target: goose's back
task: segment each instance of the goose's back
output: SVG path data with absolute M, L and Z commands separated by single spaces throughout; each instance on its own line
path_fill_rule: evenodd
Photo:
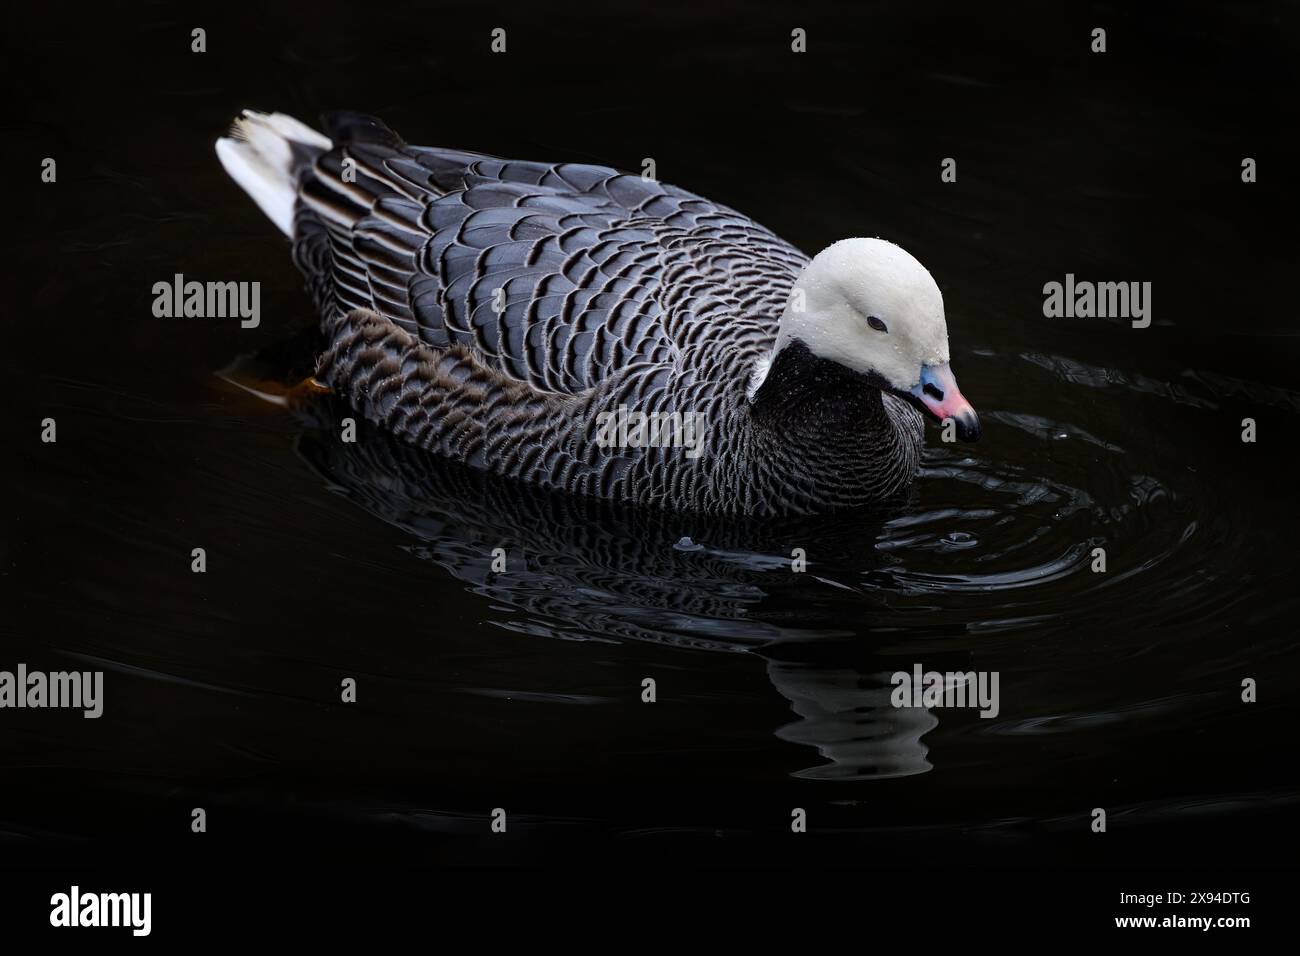
M 462 352 L 496 373 L 548 395 L 580 395 L 617 376 L 635 382 L 640 396 L 680 385 L 741 390 L 747 366 L 770 347 L 793 282 L 808 259 L 801 252 L 740 213 L 672 186 L 602 166 L 511 161 L 471 152 L 407 146 L 380 122 L 353 114 L 332 114 L 325 129 L 335 148 L 312 157 L 300 170 L 294 253 L 328 321 L 358 309 L 375 313 L 430 349 Z

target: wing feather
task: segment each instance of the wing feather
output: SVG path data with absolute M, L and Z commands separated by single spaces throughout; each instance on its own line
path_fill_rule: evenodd
M 512 161 L 469 152 L 408 146 L 375 119 L 343 113 L 326 119 L 335 146 L 307 167 L 300 182 L 296 258 L 325 311 L 367 310 L 387 319 L 432 348 L 472 348 L 485 366 L 542 392 L 578 394 L 619 373 L 640 381 L 641 401 L 653 400 L 672 381 L 699 374 L 705 350 L 716 360 L 718 347 L 757 351 L 769 345 L 793 280 L 807 260 L 802 253 L 740 214 L 674 187 L 599 165 Z

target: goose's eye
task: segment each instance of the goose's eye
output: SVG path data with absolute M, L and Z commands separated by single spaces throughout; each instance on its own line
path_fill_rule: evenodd
M 885 323 L 879 318 L 875 316 L 867 316 L 867 324 L 874 330 L 887 333 L 888 329 Z

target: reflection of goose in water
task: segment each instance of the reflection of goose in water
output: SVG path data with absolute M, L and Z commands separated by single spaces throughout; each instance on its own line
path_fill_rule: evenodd
M 791 572 L 791 549 L 816 541 L 816 556 L 868 568 L 881 562 L 873 550 L 881 519 L 869 514 L 833 522 L 804 519 L 758 523 L 725 522 L 617 507 L 607 502 L 533 490 L 436 459 L 362 423 L 355 443 L 340 442 L 337 418 L 350 413 L 343 404 L 324 398 L 298 410 L 317 424 L 301 433 L 297 450 L 337 493 L 412 536 L 411 553 L 441 566 L 494 606 L 515 612 L 500 626 L 541 637 L 616 642 L 633 640 L 714 652 L 754 652 L 769 660 L 768 675 L 800 719 L 776 732 L 779 738 L 818 749 L 830 763 L 798 774 L 815 779 L 858 779 L 924 772 L 929 768 L 919 737 L 938 723 L 926 710 L 894 710 L 880 659 L 862 663 L 862 649 L 854 650 L 854 664 L 793 663 L 776 659 L 842 636 L 842 631 L 781 625 L 779 615 L 760 605 L 798 602 L 803 588 L 847 584 L 815 581 L 816 561 L 801 576 Z M 506 572 L 493 571 L 493 552 L 497 547 L 506 551 Z
M 921 737 L 939 725 L 936 717 L 926 708 L 895 708 L 891 703 L 890 673 L 864 673 L 848 667 L 829 667 L 773 660 L 767 671 L 774 686 L 788 699 L 800 720 L 780 729 L 776 735 L 784 740 L 815 747 L 830 763 L 801 771 L 796 776 L 824 780 L 846 780 L 895 777 L 923 773 L 931 769 Z
M 411 552 L 439 564 L 485 599 L 482 618 L 520 633 L 571 640 L 634 641 L 766 658 L 770 678 L 799 718 L 777 733 L 782 739 L 820 749 L 827 763 L 803 775 L 849 779 L 928 769 L 922 739 L 935 719 L 924 711 L 894 711 L 887 702 L 888 673 L 920 663 L 966 671 L 976 647 L 998 656 L 1030 631 L 1063 634 L 1080 608 L 1125 606 L 1151 621 L 1177 600 L 1179 614 L 1228 615 L 1217 589 L 1202 586 L 1207 574 L 1224 574 L 1242 550 L 1241 524 L 1195 511 L 1190 503 L 1206 498 L 1192 471 L 1171 472 L 1160 460 L 1139 456 L 1122 428 L 1106 419 L 1081 430 L 1064 408 L 1055 419 L 1010 408 L 992 413 L 1021 447 L 1017 460 L 984 458 L 944 448 L 930 448 L 923 467 L 928 477 L 902 506 L 887 513 L 855 511 L 833 518 L 721 519 L 679 515 L 529 489 L 428 455 L 364 424 L 356 444 L 340 442 L 337 399 L 316 399 L 299 412 L 319 419 L 300 436 L 300 451 L 339 493 L 409 535 Z M 231 380 L 297 380 L 311 370 L 321 342 L 306 334 L 260 357 L 261 368 L 240 368 Z M 1105 575 L 1092 571 L 1096 546 L 1125 557 Z M 492 572 L 492 549 L 505 548 L 509 561 L 505 575 Z M 807 572 L 790 572 L 793 549 L 807 550 Z M 1217 571 L 1204 564 L 1209 541 L 1222 560 Z M 1101 386 L 1114 378 L 1099 373 L 1087 379 Z M 1077 377 L 1085 372 L 1061 360 L 1059 366 Z

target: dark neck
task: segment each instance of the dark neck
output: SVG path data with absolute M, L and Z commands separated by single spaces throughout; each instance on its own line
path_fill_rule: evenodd
M 923 436 L 919 414 L 900 400 L 884 394 L 873 378 L 812 354 L 804 343 L 794 339 L 775 356 L 764 380 L 749 404 L 757 441 L 768 450 L 764 458 L 779 470 L 791 496 L 809 495 L 844 507 L 887 498 L 907 485 L 916 471 Z
M 884 416 L 881 389 L 867 377 L 840 364 L 814 355 L 802 341 L 794 339 L 777 353 L 762 384 L 754 396 L 751 407 L 755 420 L 773 428 L 805 427 L 819 423 L 828 425 L 859 424 Z

